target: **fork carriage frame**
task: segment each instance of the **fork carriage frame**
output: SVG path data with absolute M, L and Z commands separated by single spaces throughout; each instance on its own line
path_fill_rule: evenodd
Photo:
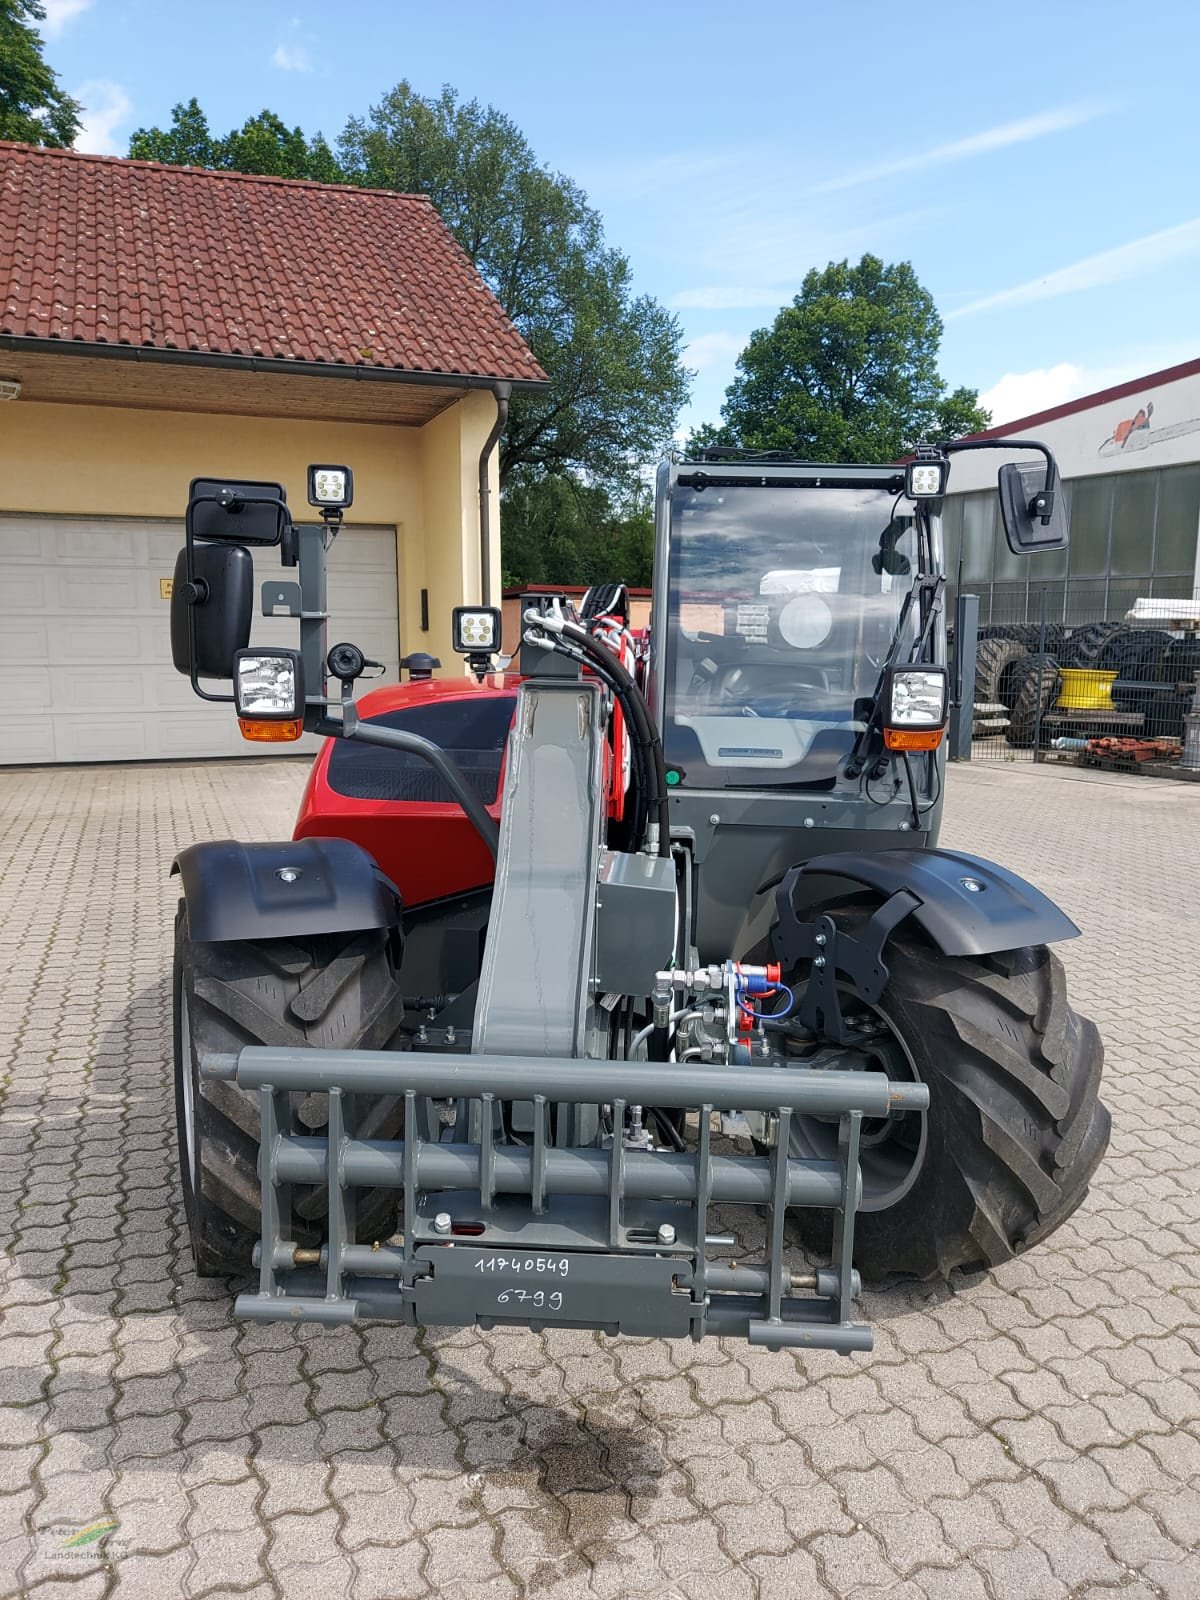
M 238 1296 L 235 1314 L 256 1321 L 312 1321 L 335 1327 L 366 1317 L 412 1324 L 562 1326 L 655 1336 L 738 1335 L 766 1348 L 824 1348 L 844 1353 L 872 1349 L 872 1331 L 851 1317 L 859 1282 L 852 1265 L 854 1228 L 860 1193 L 858 1157 L 862 1119 L 927 1108 L 928 1088 L 873 1072 L 837 1070 L 838 1052 L 828 1052 L 829 1067 L 766 1068 L 534 1057 L 253 1047 L 201 1060 L 200 1073 L 257 1093 L 260 1102 L 262 1231 L 255 1253 L 259 1290 Z M 766 1258 L 755 1264 L 718 1264 L 708 1258 L 707 1208 L 715 1203 L 760 1206 L 766 1213 Z M 629 1149 L 618 1137 L 630 1104 L 699 1110 L 695 1153 Z M 828 1207 L 835 1213 L 830 1267 L 796 1275 L 784 1267 L 784 1225 L 788 1205 Z M 721 1156 L 711 1149 L 711 1112 L 731 1106 L 776 1115 L 778 1134 L 769 1157 Z M 401 1243 L 355 1244 L 355 1189 L 370 1186 L 403 1190 Z M 550 1105 L 611 1106 L 618 1135 L 608 1148 L 551 1143 Z M 329 1184 L 328 1237 L 320 1250 L 302 1250 L 287 1236 L 292 1184 Z M 354 1097 L 361 1093 L 405 1096 L 404 1140 L 356 1139 Z M 789 1159 L 787 1131 L 795 1114 L 838 1118 L 838 1160 Z M 443 1142 L 435 1102 L 450 1097 L 478 1102 L 479 1143 Z M 494 1108 L 508 1099 L 532 1103 L 530 1143 L 496 1142 Z M 320 1136 L 296 1130 L 292 1095 L 327 1092 L 330 1117 Z

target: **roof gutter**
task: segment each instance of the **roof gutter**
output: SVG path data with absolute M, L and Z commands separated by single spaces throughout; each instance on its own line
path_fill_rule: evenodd
M 230 371 L 250 371 L 267 374 L 477 390 L 497 391 L 499 387 L 534 391 L 546 388 L 548 380 L 520 379 L 499 379 L 495 376 L 400 369 L 330 362 L 308 361 L 84 341 L 0 334 L 0 350 L 20 353 L 82 356 L 86 358 L 131 361 L 152 364 L 204 367 Z
M 482 607 L 489 607 L 491 603 L 491 538 L 489 464 L 491 455 L 506 426 L 513 383 L 500 380 L 492 386 L 497 405 L 496 418 L 482 448 L 479 460 L 479 524 L 481 575 L 480 589 Z

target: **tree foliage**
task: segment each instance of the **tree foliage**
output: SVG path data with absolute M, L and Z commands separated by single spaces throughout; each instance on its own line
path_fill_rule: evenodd
M 551 378 L 547 393 L 514 395 L 501 458 L 501 482 L 531 481 L 541 474 L 577 471 L 612 488 L 629 482 L 638 467 L 667 445 L 689 387 L 680 360 L 682 333 L 677 320 L 651 297 L 634 295 L 628 259 L 605 241 L 601 219 L 572 180 L 539 164 L 528 142 L 508 116 L 475 100 L 461 103 L 452 87 L 426 99 L 403 81 L 363 118 L 351 119 L 338 145 L 344 169 L 352 182 L 427 194 Z
M 988 426 L 989 414 L 979 406 L 977 392 L 962 387 L 950 393 L 936 366 L 943 325 L 931 297 L 907 262 L 888 265 L 868 253 L 856 266 L 844 261 L 808 273 L 794 301 L 780 311 L 771 327 L 755 331 L 738 361 L 738 375 L 726 393 L 720 429 L 707 426 L 693 435 L 692 444 L 719 443 L 758 449 L 778 449 L 821 461 L 892 461 L 921 441 L 957 436 Z
M 504 586 L 528 583 L 586 584 L 620 579 L 636 587 L 651 583 L 653 556 L 653 515 L 648 495 L 643 490 L 617 502 L 602 486 L 584 483 L 573 474 L 556 473 L 512 484 L 505 498 L 502 553 Z
M 323 182 L 341 182 L 342 173 L 333 151 L 320 133 L 309 140 L 300 127 L 290 128 L 274 113 L 266 109 L 223 137 L 214 136 L 197 98 L 174 106 L 169 128 L 138 128 L 131 137 L 129 155 L 139 159 L 291 178 L 305 178 Z
M 54 73 L 43 60 L 43 43 L 35 25 L 45 19 L 45 10 L 38 0 L 0 0 L 0 138 L 69 149 L 80 131 L 80 104 L 63 92 Z

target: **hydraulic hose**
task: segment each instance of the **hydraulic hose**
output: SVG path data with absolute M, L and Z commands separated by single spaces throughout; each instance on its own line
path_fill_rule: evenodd
M 640 688 L 633 677 L 613 653 L 594 639 L 586 630 L 564 620 L 561 633 L 588 656 L 590 662 L 602 670 L 607 669 L 608 678 L 623 689 L 622 704 L 631 707 L 635 727 L 647 753 L 652 771 L 651 803 L 657 808 L 659 829 L 658 854 L 666 858 L 670 856 L 669 813 L 665 760 L 660 737 Z
M 635 847 L 640 848 L 644 840 L 649 811 L 649 798 L 652 779 L 647 748 L 637 736 L 637 728 L 628 695 L 620 684 L 606 672 L 604 665 L 556 633 L 549 632 L 544 635 L 545 647 L 561 654 L 580 665 L 593 669 L 621 704 L 631 731 L 635 770 L 635 809 L 631 826 L 631 837 Z

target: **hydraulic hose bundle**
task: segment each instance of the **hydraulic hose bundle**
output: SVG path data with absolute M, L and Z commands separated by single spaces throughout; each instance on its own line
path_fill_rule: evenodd
M 670 856 L 668 801 L 665 761 L 660 737 L 640 686 L 612 651 L 592 637 L 588 630 L 558 614 L 529 611 L 523 619 L 536 634 L 530 641 L 552 649 L 587 667 L 608 686 L 618 700 L 630 732 L 636 777 L 636 802 L 632 832 L 635 845 L 641 848 L 651 836 L 658 856 Z

